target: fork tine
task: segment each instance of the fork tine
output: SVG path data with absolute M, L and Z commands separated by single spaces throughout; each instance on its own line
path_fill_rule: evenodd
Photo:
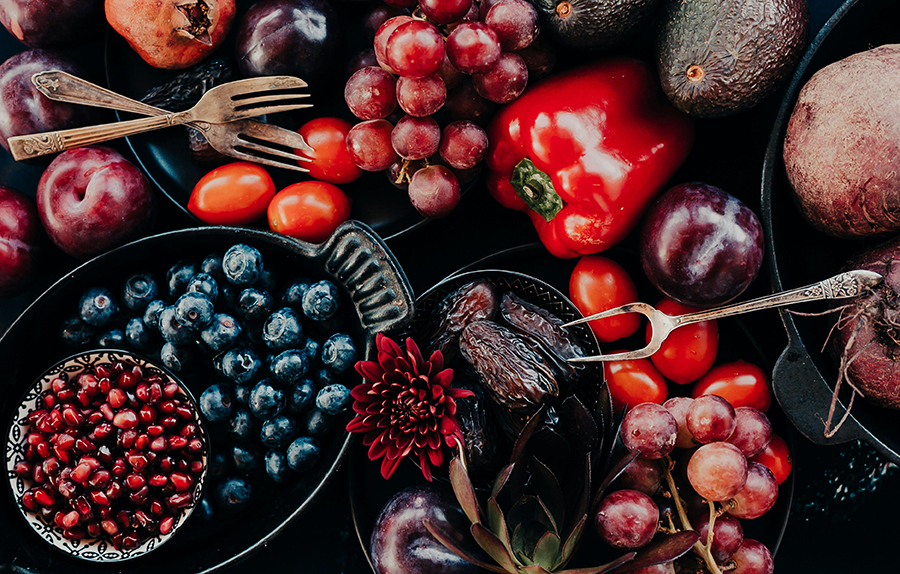
M 261 141 L 282 146 L 294 150 L 300 150 L 313 155 L 315 151 L 298 132 L 273 125 L 253 120 L 245 120 L 245 124 L 241 134 L 243 134 Z
M 247 138 L 244 134 L 240 134 L 236 143 L 237 146 L 283 158 L 290 159 L 296 161 L 304 161 L 309 162 L 313 161 L 312 159 L 277 149 L 273 147 L 267 146 Z
M 647 305 L 643 303 L 638 302 L 634 303 L 630 303 L 576 320 L 570 322 L 561 326 L 565 328 L 599 319 L 602 319 L 621 314 L 630 313 L 635 313 L 646 314 L 651 311 L 646 309 Z
M 234 158 L 265 165 L 307 173 L 310 171 L 294 162 L 286 162 L 268 158 L 240 151 L 239 149 L 233 148 L 221 153 Z
M 650 357 L 658 350 L 658 346 L 654 349 L 652 345 L 648 346 L 638 350 L 611 354 L 607 355 L 600 355 L 584 357 L 574 357 L 567 360 L 569 364 L 582 363 L 604 362 L 613 361 L 623 361 L 640 359 Z
M 234 95 L 251 94 L 254 92 L 295 89 L 308 87 L 308 84 L 300 78 L 289 76 L 262 76 L 264 77 L 247 78 L 226 83 L 209 90 L 209 92 L 216 91 L 217 94 L 230 94 Z
M 258 108 L 246 109 L 238 109 L 233 112 L 232 117 L 233 117 L 232 121 L 237 120 L 284 112 L 308 108 L 314 107 L 311 104 L 285 104 L 287 105 L 270 106 Z

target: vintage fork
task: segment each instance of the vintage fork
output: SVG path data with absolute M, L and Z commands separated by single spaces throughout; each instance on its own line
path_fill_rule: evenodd
M 864 289 L 873 287 L 882 281 L 883 277 L 877 273 L 865 270 L 855 270 L 839 274 L 829 279 L 807 286 L 762 297 L 748 301 L 677 316 L 670 316 L 645 303 L 631 303 L 567 323 L 564 328 L 598 319 L 602 319 L 626 313 L 638 313 L 648 317 L 652 330 L 651 340 L 643 349 L 613 354 L 571 358 L 568 362 L 575 363 L 632 360 L 649 357 L 655 353 L 673 330 L 694 323 L 799 303 L 815 301 L 851 298 L 860 294 Z
M 171 126 L 189 123 L 201 124 L 225 123 L 253 117 L 311 107 L 298 102 L 309 95 L 289 92 L 307 85 L 302 79 L 288 76 L 273 76 L 239 80 L 218 86 L 206 92 L 195 106 L 186 111 L 95 126 L 13 137 L 8 140 L 13 157 L 17 160 L 27 159 Z
M 315 153 L 301 135 L 295 131 L 250 119 L 246 119 L 224 124 L 192 123 L 185 124 L 200 131 L 212 148 L 224 155 L 247 161 L 304 172 L 309 170 L 295 163 L 299 161 L 310 162 L 310 158 L 292 152 L 299 150 L 309 153 Z M 114 109 L 135 114 L 154 116 L 166 115 L 168 111 L 127 97 L 62 71 L 48 71 L 34 74 L 31 79 L 36 88 L 49 99 L 71 103 Z

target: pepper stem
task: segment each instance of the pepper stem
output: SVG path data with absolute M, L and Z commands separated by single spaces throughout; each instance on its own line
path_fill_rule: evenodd
M 532 210 L 540 215 L 549 223 L 564 207 L 563 201 L 556 191 L 549 175 L 539 170 L 530 159 L 524 158 L 514 169 L 510 181 L 517 194 L 528 206 Z

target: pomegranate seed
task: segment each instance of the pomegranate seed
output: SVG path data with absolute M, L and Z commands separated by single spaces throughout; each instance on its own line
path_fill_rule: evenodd
M 101 529 L 99 523 L 95 522 L 90 522 L 85 525 L 86 535 L 91 538 L 95 538 L 99 537 L 101 533 Z
M 113 387 L 110 379 L 106 377 L 102 377 L 99 381 L 99 387 L 102 394 L 109 394 Z
M 180 472 L 175 472 L 171 474 L 170 478 L 177 491 L 184 491 L 191 487 L 192 482 L 192 478 L 188 475 Z
M 80 484 L 84 484 L 87 480 L 91 474 L 92 470 L 89 464 L 83 463 L 79 463 L 72 472 L 71 479 L 76 482 Z
M 34 424 L 35 428 L 42 432 L 47 433 L 53 432 L 49 414 L 47 414 L 39 418 Z
M 35 446 L 41 443 L 41 442 L 45 442 L 45 436 L 41 433 L 33 432 L 26 435 L 26 444 L 31 446 Z
M 150 444 L 150 450 L 156 452 L 160 452 L 166 450 L 168 446 L 167 441 L 165 436 L 157 436 Z
M 165 472 L 170 472 L 175 469 L 175 460 L 170 456 L 166 456 L 161 458 L 159 464 L 159 469 Z
M 60 526 L 67 529 L 71 528 L 75 526 L 79 523 L 80 519 L 80 515 L 78 511 L 73 511 L 64 515 L 61 520 Z
M 127 462 L 130 464 L 133 469 L 139 472 L 143 470 L 149 463 L 147 456 L 142 453 L 137 453 L 135 454 L 128 454 L 126 457 Z
M 126 476 L 125 482 L 129 489 L 136 491 L 142 488 L 145 484 L 146 480 L 144 476 L 140 474 L 133 473 Z
M 41 458 L 38 453 L 35 446 L 30 445 L 26 448 L 25 455 L 25 459 L 31 462 L 37 461 Z
M 154 474 L 149 480 L 149 484 L 152 486 L 161 486 L 166 485 L 169 480 L 167 476 L 163 474 Z
M 62 417 L 66 424 L 72 427 L 79 427 L 84 421 L 84 417 L 76 411 L 74 407 L 70 406 L 66 406 L 62 411 Z
M 126 475 L 128 471 L 124 459 L 118 458 L 114 463 L 111 472 L 114 477 L 120 478 Z
M 112 452 L 108 446 L 102 445 L 97 452 L 97 457 L 103 464 L 108 465 L 114 460 Z
M 83 456 L 79 459 L 79 463 L 84 463 L 89 465 L 92 471 L 97 469 L 100 467 L 100 463 L 96 458 L 88 456 Z
M 193 412 L 189 406 L 182 405 L 177 406 L 175 411 L 178 416 L 185 420 L 191 420 L 193 417 Z
M 53 521 L 58 527 L 63 528 L 63 521 L 67 513 L 60 511 L 55 512 Z
M 113 420 L 115 415 L 112 407 L 107 403 L 103 403 L 105 404 L 100 405 L 99 409 L 102 414 L 106 420 L 111 421 Z
M 118 550 L 122 550 L 122 545 L 125 534 L 119 533 L 112 538 L 112 543 L 114 548 Z
M 167 398 L 173 398 L 177 394 L 179 390 L 179 386 L 177 383 L 170 381 L 163 388 L 163 395 Z
M 45 459 L 42 464 L 42 467 L 46 475 L 56 475 L 60 470 L 60 463 L 56 457 L 51 456 Z
M 26 461 L 18 461 L 14 467 L 14 471 L 19 478 L 27 479 L 31 478 L 33 470 L 33 466 L 30 462 Z
M 146 383 L 142 383 L 136 386 L 135 392 L 135 396 L 141 401 L 146 403 L 149 399 L 149 387 Z
M 63 450 L 67 450 L 73 447 L 76 443 L 76 439 L 71 435 L 66 433 L 62 433 L 57 436 L 55 443 L 55 447 L 56 446 Z
M 139 379 L 133 373 L 129 372 L 122 372 L 118 377 L 117 382 L 117 386 L 123 389 L 127 389 L 132 387 L 137 383 Z
M 149 445 L 150 440 L 148 434 L 140 434 L 137 438 L 135 442 L 134 448 L 138 450 L 145 451 Z
M 193 475 L 197 476 L 197 475 L 201 474 L 204 468 L 204 464 L 202 460 L 196 460 L 191 463 L 190 471 Z
M 100 522 L 101 527 L 108 535 L 113 536 L 117 534 L 119 530 L 118 526 L 114 520 L 106 519 Z
M 188 439 L 178 436 L 174 436 L 169 439 L 169 445 L 171 449 L 176 450 L 183 448 L 188 445 Z
M 62 402 L 71 401 L 76 395 L 75 389 L 71 388 L 66 388 L 56 393 L 57 399 Z
M 199 453 L 203 448 L 203 442 L 198 438 L 193 438 L 188 444 L 188 451 L 195 453 Z
M 157 516 L 161 516 L 164 512 L 164 508 L 161 502 L 157 498 L 150 501 L 149 509 L 151 513 Z
M 48 408 L 52 408 L 56 404 L 57 400 L 56 396 L 50 392 L 46 392 L 42 394 L 41 398 L 44 407 Z
M 52 494 L 43 488 L 39 488 L 34 491 L 34 498 L 37 503 L 45 507 L 49 507 L 54 506 L 55 500 Z
M 189 471 L 190 467 L 190 462 L 186 459 L 179 459 L 177 463 L 177 466 L 179 470 L 185 472 Z
M 196 425 L 189 423 L 185 424 L 179 434 L 184 437 L 189 438 L 194 436 L 198 433 L 198 429 Z
M 94 372 L 97 377 L 104 378 L 109 378 L 111 375 L 111 371 L 108 365 L 99 365 L 94 368 Z
M 95 374 L 91 373 L 83 373 L 79 376 L 78 383 L 82 389 L 90 392 L 93 388 L 94 394 L 99 391 L 99 380 Z
M 122 528 L 129 528 L 131 525 L 131 512 L 124 510 L 120 510 L 116 516 L 116 520 Z
M 124 390 L 118 388 L 114 388 L 109 391 L 108 397 L 108 401 L 110 405 L 113 409 L 117 409 L 124 405 L 127 400 L 127 396 Z
M 138 434 L 136 431 L 130 430 L 119 433 L 119 446 L 124 448 L 129 449 L 133 447 L 137 438 Z
M 94 429 L 93 433 L 96 439 L 101 441 L 105 439 L 113 433 L 114 427 L 110 424 L 105 422 L 97 425 Z
M 168 416 L 161 419 L 160 423 L 164 428 L 169 429 L 175 427 L 178 423 L 178 419 L 173 416 Z
M 139 414 L 140 421 L 146 424 L 152 423 L 156 420 L 157 416 L 156 410 L 151 406 L 145 405 L 140 408 Z
M 91 491 L 90 496 L 92 501 L 99 506 L 104 507 L 109 507 L 109 499 L 106 494 L 102 491 L 98 490 L 99 491 Z
M 107 470 L 102 468 L 96 470 L 90 477 L 88 481 L 89 485 L 95 488 L 104 488 L 108 484 L 111 477 L 110 472 Z
M 187 492 L 183 493 L 180 493 L 170 496 L 167 500 L 169 507 L 175 509 L 182 508 L 189 505 L 192 500 L 192 494 Z
M 163 394 L 162 387 L 159 382 L 155 382 L 149 385 L 149 400 L 150 404 L 154 404 L 161 399 Z
M 39 455 L 43 458 L 49 457 L 51 451 L 50 446 L 48 442 L 41 442 L 36 445 L 36 450 Z
M 175 401 L 171 400 L 167 400 L 159 403 L 157 407 L 161 412 L 169 414 L 174 413 L 177 405 Z
M 77 439 L 75 445 L 77 450 L 83 453 L 90 453 L 96 451 L 97 448 L 95 444 L 85 437 Z
M 86 415 L 86 422 L 90 425 L 96 425 L 101 422 L 104 417 L 103 413 L 98 410 L 94 410 L 87 412 L 83 411 L 82 414 Z
M 67 387 L 67 381 L 61 378 L 57 377 L 52 380 L 50 384 L 51 388 L 54 393 L 58 393 Z
M 43 469 L 43 465 L 35 465 L 32 475 L 33 480 L 37 483 L 42 484 L 47 480 L 46 474 Z
M 60 480 L 57 485 L 57 490 L 65 499 L 69 499 L 74 496 L 77 491 L 77 487 L 73 481 L 67 480 Z
M 58 459 L 64 464 L 68 465 L 72 459 L 71 450 L 63 450 L 58 447 L 54 447 L 54 451 Z
M 161 519 L 159 526 L 159 532 L 164 535 L 170 533 L 174 526 L 174 520 L 175 520 L 173 516 L 168 516 Z
M 74 508 L 83 516 L 88 517 L 93 514 L 93 510 L 91 506 L 86 497 L 83 494 L 74 500 Z
M 132 550 L 138 547 L 140 542 L 139 537 L 135 534 L 128 534 L 123 537 L 122 542 L 122 548 L 126 550 Z
M 52 520 L 56 512 L 55 507 L 52 506 L 48 507 L 40 507 L 40 513 L 41 517 L 47 522 Z
M 116 427 L 124 429 L 132 429 L 136 427 L 139 421 L 137 414 L 128 408 L 117 413 L 113 419 L 113 423 Z
M 147 431 L 150 436 L 157 436 L 162 435 L 165 429 L 160 425 L 150 425 L 147 427 Z
M 146 501 L 149 494 L 149 486 L 145 486 L 137 491 L 130 494 L 128 499 L 132 502 L 137 505 L 143 505 Z
M 88 406 L 91 402 L 91 396 L 83 389 L 77 391 L 75 395 L 77 402 L 83 406 Z
M 114 500 L 120 498 L 124 493 L 124 489 L 121 483 L 117 481 L 111 481 L 106 489 L 105 493 L 109 500 Z
M 144 380 L 144 376 L 142 368 L 138 365 L 134 365 L 131 370 L 131 372 L 134 376 L 137 382 L 138 381 Z M 149 379 L 156 380 L 157 377 L 155 375 L 148 378 Z M 153 382 L 150 380 L 148 380 L 148 382 Z
M 84 538 L 85 535 L 83 530 L 72 528 L 74 529 L 68 529 L 63 531 L 62 534 L 66 539 L 75 540 L 80 540 Z
M 141 526 L 145 528 L 149 528 L 150 526 L 155 524 L 155 522 L 147 513 L 142 510 L 136 510 L 134 517 Z
M 33 492 L 29 490 L 24 493 L 21 499 L 21 503 L 27 510 L 32 511 L 36 510 L 37 506 Z

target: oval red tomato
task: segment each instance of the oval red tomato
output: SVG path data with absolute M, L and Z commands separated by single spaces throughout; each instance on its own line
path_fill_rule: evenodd
M 633 406 L 646 402 L 661 404 L 668 399 L 668 386 L 664 378 L 649 359 L 638 359 L 627 361 L 612 361 L 604 363 L 604 370 L 607 383 L 614 407 L 617 412 L 626 406 Z
M 347 150 L 346 141 L 347 135 L 353 126 L 347 121 L 337 118 L 324 117 L 309 121 L 300 128 L 299 132 L 305 140 L 315 151 L 313 153 L 297 150 L 298 155 L 304 155 L 311 158 L 313 162 L 301 162 L 302 166 L 308 169 L 310 176 L 319 180 L 337 184 L 349 183 L 359 178 L 363 172 L 352 159 Z
M 750 460 L 764 465 L 773 473 L 774 477 L 779 485 L 783 483 L 788 477 L 792 469 L 792 457 L 786 442 L 779 435 L 773 435 L 769 444 L 764 451 Z
M 583 257 L 576 265 L 570 278 L 569 295 L 576 307 L 586 316 L 594 314 L 637 301 L 637 294 L 633 281 L 623 268 L 608 258 L 593 255 Z M 592 321 L 588 323 L 600 342 L 611 342 L 634 334 L 640 326 L 641 315 L 631 313 L 611 318 Z
M 351 203 L 350 198 L 339 188 L 329 183 L 318 181 L 306 181 L 288 186 L 277 194 L 268 206 L 268 219 L 271 230 L 303 240 L 316 243 L 321 242 L 328 238 L 338 226 L 349 218 Z
M 714 363 L 718 350 L 718 328 L 715 321 L 706 321 L 675 329 L 663 343 L 661 347 L 651 358 L 652 362 L 666 378 L 681 385 L 695 381 L 707 373 Z M 667 298 L 659 302 L 656 308 L 672 317 L 698 311 L 698 309 L 681 304 Z M 652 328 L 648 324 L 646 332 L 646 342 L 650 342 L 652 335 Z
M 264 168 L 256 164 L 245 162 L 235 162 L 214 169 L 202 177 L 193 190 L 188 202 L 188 210 L 205 223 L 219 225 L 243 225 L 252 223 L 265 215 L 268 204 L 275 195 L 275 187 L 271 178 Z
M 752 407 L 766 413 L 772 404 L 772 395 L 769 385 L 768 378 L 763 370 L 755 365 L 741 361 L 716 366 L 700 379 L 692 391 L 692 396 L 696 398 L 702 395 L 710 394 L 719 396 L 725 399 L 735 408 L 742 406 Z

